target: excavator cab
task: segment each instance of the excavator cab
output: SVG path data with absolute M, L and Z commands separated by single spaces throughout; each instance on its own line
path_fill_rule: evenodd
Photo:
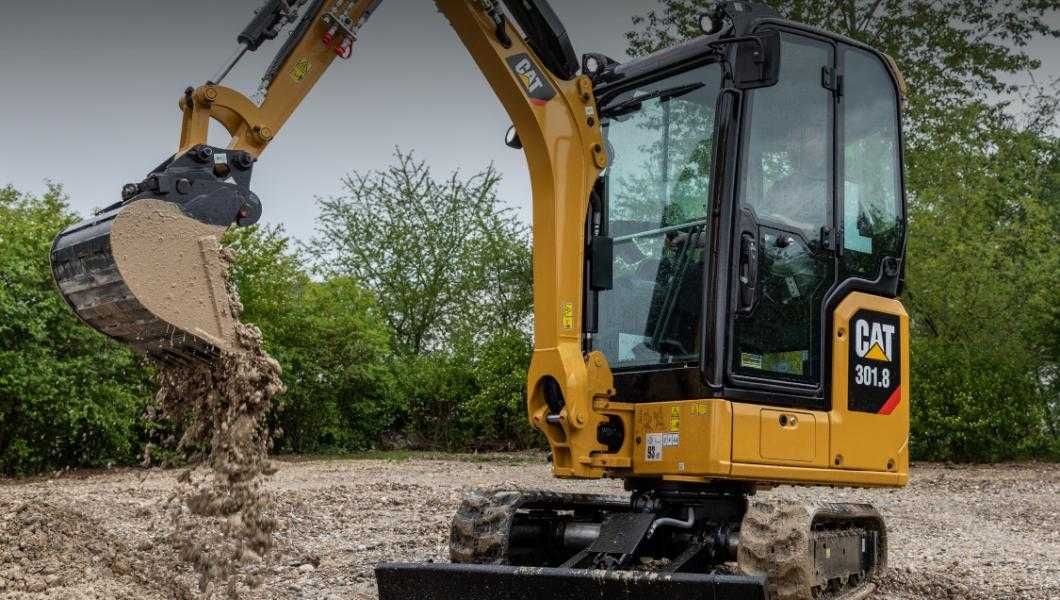
M 745 42 L 701 38 L 654 56 L 614 68 L 598 91 L 610 165 L 602 180 L 603 207 L 595 213 L 596 236 L 609 239 L 613 249 L 611 288 L 590 291 L 590 349 L 603 352 L 616 376 L 619 398 L 634 402 L 701 398 L 727 388 L 749 395 L 766 390 L 770 399 L 808 408 L 826 407 L 828 314 L 851 289 L 888 297 L 897 295 L 904 238 L 904 200 L 901 163 L 900 92 L 886 57 L 853 42 L 777 20 L 759 19 Z M 762 60 L 776 64 L 774 81 L 748 89 L 738 83 L 741 53 L 766 52 Z M 769 53 L 756 45 L 763 39 L 777 42 Z

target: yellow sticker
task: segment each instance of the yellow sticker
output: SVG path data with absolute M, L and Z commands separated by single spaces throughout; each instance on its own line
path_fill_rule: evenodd
M 295 83 L 299 83 L 308 75 L 312 68 L 312 65 L 309 58 L 307 57 L 298 61 L 291 72 L 291 77 Z
M 680 427 L 680 409 L 676 406 L 671 408 L 670 425 L 670 431 L 679 431 Z
M 573 330 L 575 326 L 574 321 L 574 304 L 569 302 L 562 305 L 561 310 L 561 315 L 562 325 L 565 330 Z
M 693 406 L 691 411 L 693 416 L 706 416 L 709 412 L 709 408 L 707 404 L 698 404 Z

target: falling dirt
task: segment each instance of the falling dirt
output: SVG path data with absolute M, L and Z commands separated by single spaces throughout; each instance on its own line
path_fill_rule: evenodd
M 279 364 L 263 350 L 261 333 L 256 327 L 238 322 L 243 309 L 236 291 L 229 284 L 229 304 L 235 320 L 236 350 L 223 355 L 217 364 L 186 367 L 159 366 L 160 389 L 156 397 L 160 415 L 184 433 L 175 447 L 180 454 L 189 457 L 193 466 L 182 471 L 164 508 L 172 524 L 171 542 L 183 561 L 191 566 L 198 577 L 197 590 L 204 597 L 211 598 L 223 594 L 230 598 L 239 598 L 241 590 L 261 587 L 277 527 L 272 496 L 265 483 L 275 471 L 268 457 L 272 437 L 266 423 L 275 396 L 284 392 Z M 227 267 L 232 257 L 222 254 L 222 261 Z

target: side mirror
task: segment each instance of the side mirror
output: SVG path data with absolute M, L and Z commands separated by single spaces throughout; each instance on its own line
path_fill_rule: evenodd
M 736 58 L 734 72 L 734 83 L 736 88 L 744 90 L 768 87 L 778 84 L 779 78 L 781 55 L 780 33 L 775 30 L 768 30 L 754 35 L 736 39 L 731 41 L 736 44 Z

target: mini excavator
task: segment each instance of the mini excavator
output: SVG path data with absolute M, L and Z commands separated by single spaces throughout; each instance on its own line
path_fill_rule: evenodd
M 901 113 L 906 86 L 893 60 L 859 42 L 786 19 L 756 2 L 720 2 L 701 17 L 703 36 L 624 64 L 597 53 L 578 57 L 564 28 L 546 0 L 436 0 L 514 122 L 505 142 L 526 154 L 533 187 L 534 346 L 527 386 L 528 419 L 548 440 L 552 473 L 562 479 L 622 478 L 629 495 L 618 497 L 526 491 L 479 492 L 465 499 L 451 525 L 451 564 L 383 564 L 376 571 L 381 599 L 782 599 L 865 597 L 887 560 L 887 532 L 881 516 L 869 505 L 765 500 L 755 492 L 775 486 L 900 487 L 908 481 L 909 319 L 900 301 L 906 232 Z M 331 64 L 351 55 L 360 30 L 382 0 L 269 0 L 238 38 L 240 51 L 215 79 L 183 93 L 179 149 L 140 182 L 124 186 L 121 201 L 60 234 L 50 256 L 57 286 L 75 313 L 90 326 L 163 364 L 210 362 L 235 348 L 219 239 L 228 228 L 253 225 L 262 215 L 261 201 L 249 188 L 254 164 Z M 264 77 L 258 102 L 220 83 L 241 56 L 277 37 L 288 24 L 293 28 Z M 227 148 L 207 144 L 209 122 L 218 121 L 233 136 Z

